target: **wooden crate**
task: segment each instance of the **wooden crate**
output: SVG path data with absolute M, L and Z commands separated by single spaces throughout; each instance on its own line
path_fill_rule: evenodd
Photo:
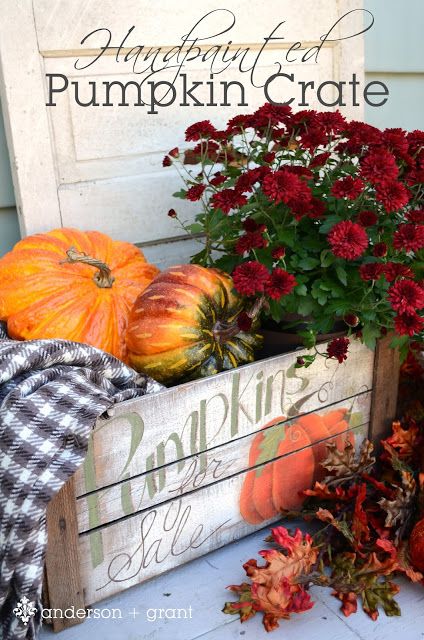
M 373 353 L 358 342 L 353 342 L 347 361 L 342 364 L 319 357 L 309 369 L 295 369 L 296 351 L 250 364 L 235 370 L 173 388 L 116 406 L 108 419 L 100 420 L 94 430 L 84 465 L 52 501 L 48 510 L 48 547 L 46 561 L 46 589 L 50 608 L 85 607 L 146 580 L 250 533 L 277 519 L 277 515 L 251 523 L 246 515 L 246 491 L 253 474 L 270 473 L 273 464 L 282 459 L 272 446 L 261 450 L 261 459 L 252 454 L 251 447 L 255 437 L 266 424 L 268 442 L 283 440 L 287 428 L 303 414 L 325 415 L 337 409 L 346 409 L 345 433 L 358 442 L 366 436 L 378 441 L 395 415 L 398 378 L 397 353 L 389 348 L 385 338 Z M 285 483 L 284 466 L 293 470 L 293 460 L 301 473 L 305 458 L 305 442 L 291 443 L 285 465 L 278 464 L 281 482 Z M 55 619 L 55 630 L 82 620 Z M 323 445 L 316 434 L 309 433 L 310 447 Z

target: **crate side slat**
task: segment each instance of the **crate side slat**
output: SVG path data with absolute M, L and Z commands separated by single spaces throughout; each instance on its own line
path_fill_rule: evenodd
M 249 449 L 258 434 L 254 433 L 218 446 L 203 453 L 188 457 L 183 460 L 171 463 L 158 470 L 148 472 L 78 498 L 77 503 L 78 529 L 80 533 L 159 504 L 172 498 L 176 498 L 193 490 L 213 484 L 217 479 L 223 479 L 247 470 L 249 466 Z M 347 429 L 368 423 L 370 419 L 371 392 L 364 393 L 311 413 L 323 416 L 329 413 L 342 410 L 346 410 Z M 296 422 L 298 417 L 283 423 L 270 426 L 263 430 L 269 440 L 279 437 L 283 439 L 283 434 L 288 427 Z M 311 446 L 325 435 L 312 434 L 304 427 L 311 440 Z M 272 450 L 263 451 L 263 461 L 271 460 L 273 456 Z M 293 444 L 293 451 L 300 447 Z
M 293 369 L 297 354 L 293 352 L 247 365 L 235 370 L 172 388 L 160 393 L 123 403 L 117 406 L 113 417 L 99 422 L 92 437 L 89 454 L 84 465 L 76 474 L 76 494 L 79 496 L 181 459 L 256 432 L 266 423 L 280 416 L 295 417 L 300 414 L 319 409 L 372 388 L 374 353 L 359 343 L 351 341 L 349 358 L 342 364 L 320 357 L 307 369 Z M 325 351 L 325 345 L 320 345 L 320 350 Z
M 93 532 L 80 535 L 81 576 L 86 597 L 86 603 L 91 605 L 107 597 L 182 564 L 242 537 L 279 519 L 278 516 L 253 524 L 246 522 L 240 514 L 240 494 L 248 473 L 256 473 L 247 471 L 225 479 L 187 495 Z M 96 564 L 92 560 L 92 541 L 98 544 L 99 534 L 103 540 L 102 561 Z M 351 430 L 357 442 L 362 440 L 368 429 L 368 425 Z M 296 452 L 289 456 L 295 463 L 295 456 L 299 457 L 299 472 L 304 463 L 303 452 Z

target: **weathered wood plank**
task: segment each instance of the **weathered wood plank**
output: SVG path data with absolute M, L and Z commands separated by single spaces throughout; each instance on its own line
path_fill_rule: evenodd
M 217 9 L 215 0 L 203 0 L 201 13 L 189 10 L 193 7 L 187 2 L 181 11 L 176 12 L 173 0 L 164 0 L 158 6 L 136 0 L 125 0 L 125 6 L 117 12 L 115 0 L 102 0 L 102 14 L 99 18 L 97 0 L 35 0 L 34 7 L 41 50 L 45 53 L 52 50 L 56 51 L 96 49 L 105 44 L 105 37 L 89 40 L 81 45 L 81 37 L 93 29 L 107 26 L 114 35 L 112 45 L 118 46 L 131 25 L 137 26 L 125 44 L 126 48 L 140 45 L 172 45 L 181 43 L 180 38 L 204 15 Z M 209 40 L 198 44 L 221 44 L 225 38 L 220 32 L 232 24 L 231 10 L 236 15 L 236 25 L 228 36 L 234 43 L 257 43 L 270 34 L 280 21 L 288 21 L 285 29 L 279 31 L 285 40 L 317 41 L 340 16 L 337 3 L 331 4 L 322 1 L 306 0 L 295 10 L 287 4 L 282 9 L 280 0 L 268 0 L 267 11 L 262 11 L 262 5 L 256 0 L 247 6 L 242 0 L 232 0 L 230 10 L 224 10 L 211 16 L 207 22 Z M 61 25 L 61 29 L 51 30 L 51 23 Z
M 254 524 L 247 523 L 241 515 L 240 495 L 248 474 L 257 472 L 248 471 L 217 482 L 210 486 L 196 490 L 187 495 L 174 499 L 130 517 L 80 536 L 81 573 L 87 604 L 92 604 L 108 596 L 141 582 L 241 537 L 277 519 L 277 515 Z M 304 473 L 304 449 L 286 457 L 284 466 L 278 470 L 278 480 L 281 486 Z M 257 470 L 266 474 L 276 462 L 272 461 Z M 357 441 L 363 439 L 363 431 L 361 427 L 353 430 Z M 298 474 L 293 467 L 297 456 L 299 463 Z M 265 479 L 271 492 L 269 476 Z
M 400 367 L 399 354 L 398 350 L 390 348 L 390 343 L 394 336 L 387 336 L 379 341 L 376 348 L 373 383 L 373 389 L 371 413 L 370 428 L 370 438 L 376 443 L 377 447 L 380 440 L 387 436 L 392 422 L 396 417 Z
M 48 593 L 49 608 L 65 610 L 68 606 L 73 605 L 77 608 L 84 608 L 84 594 L 81 581 L 75 494 L 73 477 L 62 488 L 49 504 L 47 510 L 47 528 L 48 540 L 45 565 Z M 81 623 L 83 619 L 76 617 L 70 618 L 52 617 L 54 631 L 59 631 L 73 625 Z
M 24 234 L 61 226 L 61 218 L 56 186 L 56 177 L 48 119 L 45 105 L 43 69 L 42 60 L 39 54 L 31 0 L 17 0 L 3 7 L 0 23 L 0 94 L 10 157 L 17 209 L 21 233 Z
M 209 486 L 215 482 L 242 472 L 249 468 L 249 452 L 257 432 L 211 449 L 204 453 L 186 458 L 111 486 L 94 492 L 77 499 L 78 529 L 80 533 L 97 526 L 112 522 L 120 518 L 157 505 L 172 498 L 177 498 L 201 487 Z M 345 413 L 338 428 L 340 432 L 355 427 L 368 424 L 370 415 L 371 393 L 370 391 L 312 413 L 324 417 L 335 412 Z M 262 429 L 268 439 L 283 439 L 288 427 L 297 422 L 297 418 Z M 324 437 L 323 433 L 313 432 L 307 419 L 302 421 L 303 427 L 313 444 Z M 270 461 L 274 455 L 271 448 L 263 453 L 262 462 Z M 296 451 L 304 445 L 295 441 L 292 446 L 292 451 Z
M 76 492 L 78 496 L 145 472 L 257 431 L 267 422 L 281 416 L 291 418 L 303 413 L 324 407 L 370 389 L 372 385 L 374 353 L 356 341 L 351 345 L 349 357 L 345 363 L 319 358 L 306 370 L 294 369 L 295 357 L 293 352 L 241 367 L 235 370 L 175 387 L 156 394 L 121 404 L 114 409 L 114 417 L 97 425 L 84 466 L 76 475 Z M 325 351 L 325 345 L 320 345 L 320 350 Z

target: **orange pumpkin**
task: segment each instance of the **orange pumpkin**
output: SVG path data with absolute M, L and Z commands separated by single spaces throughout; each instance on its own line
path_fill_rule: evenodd
M 147 374 L 165 384 L 208 376 L 253 361 L 255 348 L 260 345 L 262 339 L 254 329 L 250 332 L 241 332 L 237 325 L 237 317 L 243 307 L 241 299 L 234 293 L 231 277 L 220 271 L 195 265 L 182 265 L 169 268 L 161 273 L 138 298 L 131 312 L 127 334 L 130 364 L 136 369 Z
M 421 572 L 424 572 L 424 518 L 416 523 L 411 533 L 409 541 L 409 545 L 410 555 L 411 561 L 414 567 Z
M 95 231 L 87 232 L 65 228 L 28 237 L 17 243 L 14 249 L 0 260 L 0 319 L 7 321 L 8 334 L 15 339 L 61 338 L 89 344 L 104 350 L 127 362 L 127 352 L 125 336 L 129 313 L 136 298 L 159 272 L 155 266 L 147 263 L 141 251 L 132 244 L 113 240 L 104 234 Z
M 311 487 L 316 480 L 322 479 L 326 472 L 320 467 L 320 463 L 326 456 L 326 443 L 333 438 L 339 450 L 344 447 L 346 436 L 344 432 L 350 427 L 346 420 L 347 408 L 334 410 L 322 415 L 314 413 L 301 416 L 292 424 L 284 424 L 274 429 L 270 428 L 286 420 L 282 415 L 263 426 L 252 442 L 249 454 L 249 467 L 260 464 L 259 456 L 265 454 L 268 463 L 251 470 L 246 473 L 239 500 L 241 514 L 244 520 L 252 524 L 257 524 L 277 516 L 282 509 L 295 510 L 300 508 L 304 500 L 300 492 Z M 349 433 L 348 438 L 353 443 L 353 434 Z

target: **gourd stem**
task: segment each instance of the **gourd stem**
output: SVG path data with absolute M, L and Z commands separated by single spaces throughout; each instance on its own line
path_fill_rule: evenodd
M 236 318 L 232 323 L 226 323 L 219 321 L 217 321 L 213 329 L 213 333 L 215 340 L 222 344 L 234 337 L 241 331 Z M 264 295 L 255 301 L 250 310 L 246 312 L 247 316 L 254 321 L 259 314 L 265 302 Z
M 67 256 L 67 260 L 65 260 L 61 263 L 83 263 L 94 267 L 98 269 L 98 272 L 94 275 L 93 280 L 99 288 L 111 288 L 115 280 L 110 269 L 107 264 L 82 252 L 77 251 L 74 247 L 72 247 L 66 252 Z

